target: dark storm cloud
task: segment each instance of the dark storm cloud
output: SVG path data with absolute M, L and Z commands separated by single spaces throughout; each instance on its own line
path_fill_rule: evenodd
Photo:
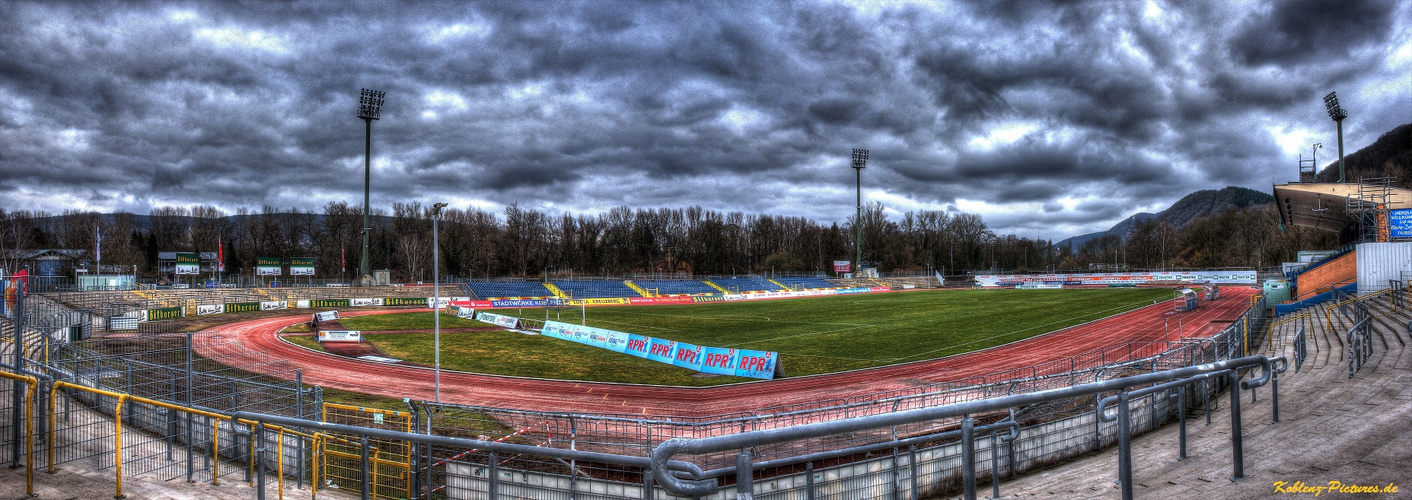
M 1355 148 L 1405 120 L 1384 103 L 1407 104 L 1408 5 L 1391 2 L 1150 3 L 1093 1 L 851 4 L 830 2 L 540 2 L 356 3 L 320 1 L 293 3 L 10 3 L 0 21 L 0 101 L 0 196 L 6 209 L 146 211 L 155 206 L 208 204 L 232 211 L 266 205 L 316 210 L 329 201 L 361 201 L 364 123 L 354 116 L 360 87 L 387 91 L 381 119 L 373 123 L 373 205 L 438 198 L 491 209 L 511 204 L 587 214 L 625 204 L 635 208 L 701 206 L 715 210 L 804 216 L 827 223 L 846 220 L 854 204 L 848 149 L 871 148 L 864 192 L 888 201 L 890 214 L 919 209 L 977 210 L 997 232 L 1061 231 L 1074 234 L 1105 228 L 1138 210 L 1159 210 L 1192 190 L 1238 185 L 1262 190 L 1283 178 L 1296 148 L 1331 140 L 1319 97 L 1335 89 L 1359 118 L 1345 124 Z
M 1326 57 L 1348 57 L 1351 52 L 1385 40 L 1394 25 L 1396 2 L 1377 0 L 1326 1 L 1322 0 L 1284 0 L 1267 5 L 1268 12 L 1253 15 L 1244 22 L 1241 31 L 1231 39 L 1231 49 L 1240 61 L 1251 66 L 1268 64 L 1301 66 L 1313 64 Z

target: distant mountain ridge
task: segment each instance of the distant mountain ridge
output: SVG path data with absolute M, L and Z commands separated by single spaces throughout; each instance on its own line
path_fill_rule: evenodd
M 1125 235 L 1138 223 L 1153 219 L 1166 222 L 1179 229 L 1192 221 L 1233 209 L 1242 209 L 1274 202 L 1273 195 L 1245 188 L 1231 186 L 1217 190 L 1202 190 L 1187 195 L 1167 209 L 1155 214 L 1144 212 L 1133 215 L 1104 231 L 1090 233 L 1069 238 L 1056 243 L 1057 248 L 1070 245 L 1076 250 L 1089 240 L 1110 235 Z

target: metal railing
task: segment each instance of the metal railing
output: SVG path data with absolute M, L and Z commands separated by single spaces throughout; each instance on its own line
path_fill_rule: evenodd
M 395 460 L 412 477 L 411 496 L 421 498 L 449 495 L 448 489 L 509 492 L 539 498 L 573 498 L 576 492 L 611 491 L 639 484 L 647 497 L 660 480 L 645 457 L 664 442 L 675 438 L 706 439 L 743 433 L 769 433 L 825 421 L 849 421 L 1003 398 L 1063 391 L 1087 381 L 1106 383 L 1123 377 L 1214 363 L 1242 356 L 1258 341 L 1265 310 L 1258 303 L 1226 330 L 1211 338 L 1115 345 L 1071 358 L 966 380 L 890 392 L 770 408 L 697 420 L 530 412 L 411 403 L 415 434 L 477 439 L 430 444 L 413 451 L 411 463 Z M 233 386 L 201 382 L 209 377 L 233 376 L 191 358 L 183 335 L 123 340 L 113 344 L 79 342 L 60 348 L 50 365 L 40 365 L 65 383 L 88 385 L 95 391 L 82 391 L 66 386 L 53 396 L 73 423 L 48 423 L 50 431 L 115 439 L 112 423 L 84 422 L 68 406 L 77 403 L 115 416 L 119 400 L 105 393 L 124 394 L 121 418 L 145 440 L 143 445 L 123 445 L 130 452 L 114 462 L 136 464 L 164 454 L 201 458 L 201 465 L 169 465 L 162 477 L 196 474 L 216 482 L 220 476 L 256 469 L 249 462 L 270 459 L 245 442 L 269 444 L 246 426 L 226 436 L 193 432 L 211 425 L 210 414 L 255 412 L 300 420 L 318 413 L 281 410 L 287 397 L 297 409 L 318 398 L 318 392 L 299 403 L 304 394 L 273 382 L 239 381 Z M 946 463 L 959 462 L 961 419 L 945 419 L 751 450 L 759 460 L 748 465 L 772 478 L 798 478 L 797 490 L 840 488 L 861 492 L 916 491 L 949 482 Z M 1093 411 L 1102 393 L 1037 403 L 990 415 L 972 414 L 972 436 L 990 435 L 993 443 L 971 458 L 990 459 L 991 479 L 1052 463 L 1122 440 L 1114 426 L 1103 426 Z M 368 449 L 373 470 L 392 462 L 376 443 L 360 443 L 368 434 L 335 435 L 317 432 L 280 446 L 277 469 L 301 481 L 329 470 L 327 447 L 315 446 L 314 437 L 344 443 L 337 460 L 358 462 L 348 450 Z M 1153 428 L 1174 415 L 1185 418 L 1167 397 L 1129 395 L 1133 420 L 1128 430 Z M 739 454 L 723 453 L 698 457 L 701 462 L 675 466 L 683 479 L 699 480 L 714 477 L 699 470 L 728 471 L 738 467 Z M 888 461 L 878 472 L 859 471 L 853 478 L 813 484 L 797 470 L 850 472 Z M 494 474 L 510 472 L 547 481 L 532 491 Z M 1178 409 L 1197 397 L 1194 382 L 1172 390 Z M 1199 382 L 1203 403 L 1226 379 L 1211 375 Z M 61 461 L 94 455 L 63 455 L 61 444 L 48 458 Z M 562 455 L 564 450 L 598 453 L 593 460 Z M 890 490 L 863 484 L 891 477 Z M 522 448 L 483 446 L 494 441 Z M 235 468 L 220 465 L 233 459 L 242 462 Z
M 1297 374 L 1307 358 L 1307 332 L 1303 323 L 1298 326 L 1297 332 L 1292 341 L 1295 359 L 1295 370 Z
M 1116 390 L 1118 395 L 1100 400 L 1097 411 L 1101 414 L 1116 397 L 1118 413 L 1115 417 L 1103 416 L 1104 420 L 1119 420 L 1119 477 L 1125 498 L 1132 498 L 1130 403 L 1133 398 L 1187 386 L 1214 377 L 1224 377 L 1231 386 L 1230 401 L 1232 426 L 1233 479 L 1244 478 L 1239 390 L 1234 390 L 1241 369 L 1262 367 L 1261 378 L 1240 383 L 1241 389 L 1251 389 L 1267 384 L 1274 375 L 1271 361 L 1263 356 L 1251 356 L 1213 363 L 1051 390 L 836 421 L 813 423 L 786 428 L 701 438 L 673 438 L 654 448 L 651 455 L 654 480 L 670 493 L 688 497 L 700 497 L 715 494 L 720 488 L 718 477 L 734 476 L 738 498 L 749 498 L 754 494 L 753 479 L 756 470 L 766 464 L 754 462 L 755 451 L 763 447 L 844 434 L 893 429 L 900 427 L 959 418 L 959 430 L 929 434 L 905 440 L 895 438 L 883 445 L 895 449 L 959 436 L 962 453 L 961 466 L 965 499 L 976 499 L 975 433 L 1017 427 L 1013 420 L 1002 420 L 988 426 L 977 426 L 975 415 L 990 415 L 1036 404 L 1087 397 L 1098 397 Z M 699 478 L 683 479 L 668 472 L 671 461 L 676 455 L 703 455 L 732 451 L 736 453 L 736 467 L 705 471 Z M 817 458 L 803 456 L 769 462 L 770 466 L 797 465 Z M 806 496 L 814 498 L 812 487 Z

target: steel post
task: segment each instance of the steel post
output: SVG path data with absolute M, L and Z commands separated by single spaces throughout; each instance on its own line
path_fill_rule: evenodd
M 968 414 L 963 416 L 961 423 L 961 430 L 963 490 L 963 497 L 967 500 L 977 500 L 977 491 L 975 464 L 974 435 L 974 422 Z
M 1233 460 L 1233 472 L 1232 481 L 1236 481 L 1245 477 L 1243 470 L 1243 442 L 1239 394 L 1240 390 L 1238 370 L 1231 370 L 1228 376 L 1230 387 L 1231 423 L 1232 427 L 1231 436 Z

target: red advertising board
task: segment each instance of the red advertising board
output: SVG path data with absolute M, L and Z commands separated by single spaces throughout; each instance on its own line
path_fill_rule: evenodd
M 846 273 L 851 272 L 851 261 L 841 261 L 837 260 L 833 262 L 834 272 L 839 273 Z

